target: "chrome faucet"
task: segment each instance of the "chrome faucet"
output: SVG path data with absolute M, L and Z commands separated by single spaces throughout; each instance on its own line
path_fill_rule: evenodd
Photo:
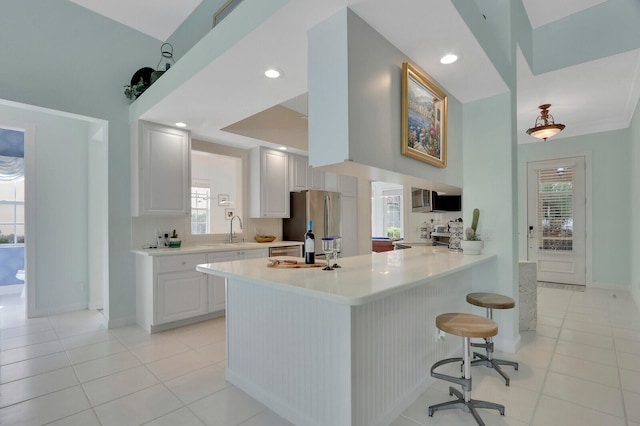
M 235 219 L 237 218 L 239 222 L 240 229 L 242 230 L 243 228 L 242 221 L 240 217 L 241 216 L 234 215 L 231 219 L 230 223 L 230 227 L 229 242 L 232 243 L 234 238 L 233 226 L 234 220 Z

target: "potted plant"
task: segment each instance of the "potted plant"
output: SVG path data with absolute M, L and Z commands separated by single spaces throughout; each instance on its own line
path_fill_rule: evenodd
M 481 240 L 480 236 L 477 232 L 477 229 L 479 217 L 479 209 L 475 208 L 473 212 L 473 218 L 471 227 L 466 228 L 465 233 L 465 240 L 461 241 L 461 245 L 464 254 L 475 255 L 480 254 L 484 246 L 484 242 Z
M 134 100 L 142 94 L 148 87 L 141 77 L 138 83 L 130 85 L 125 85 L 124 93 L 126 97 L 130 100 Z

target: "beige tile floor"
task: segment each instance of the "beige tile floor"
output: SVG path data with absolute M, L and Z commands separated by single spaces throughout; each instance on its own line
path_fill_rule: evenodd
M 4 296 L 0 303 L 0 425 L 219 425 L 274 426 L 290 424 L 227 382 L 224 377 L 225 351 L 224 318 L 217 319 L 152 335 L 135 326 L 104 330 L 99 312 L 85 311 L 27 320 L 22 317 L 18 298 Z M 617 425 L 640 426 L 640 314 L 627 293 L 593 289 L 582 292 L 540 287 L 538 291 L 539 323 L 536 332 L 522 332 L 522 346 L 517 354 L 496 353 L 498 357 L 520 361 L 520 370 L 506 369 L 511 378 L 511 387 L 506 387 L 496 373 L 484 367 L 473 367 L 473 397 L 503 403 L 506 407 L 505 417 L 489 410 L 479 410 L 487 425 Z M 439 425 L 476 425 L 471 416 L 458 410 L 439 412 L 429 418 L 426 406 L 447 400 L 449 383 L 436 381 L 394 422 L 393 426 Z

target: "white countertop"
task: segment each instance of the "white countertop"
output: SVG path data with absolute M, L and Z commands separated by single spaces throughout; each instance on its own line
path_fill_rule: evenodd
M 198 271 L 230 278 L 239 278 L 246 281 L 266 286 L 348 305 L 361 305 L 397 292 L 402 291 L 497 258 L 495 254 L 466 255 L 459 253 L 451 253 L 444 247 L 422 246 L 409 249 L 342 258 L 337 262 L 343 267 L 326 272 L 319 267 L 311 268 L 268 268 L 266 259 L 254 259 L 198 265 Z
M 227 242 L 187 245 L 176 248 L 131 249 L 134 254 L 150 256 L 160 256 L 177 255 L 205 253 L 257 249 L 298 245 L 303 245 L 303 242 L 297 241 L 276 241 L 265 243 L 252 242 L 247 242 L 225 243 Z

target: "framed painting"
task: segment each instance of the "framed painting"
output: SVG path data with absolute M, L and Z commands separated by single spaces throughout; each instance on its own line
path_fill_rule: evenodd
M 447 142 L 446 138 L 447 118 L 447 97 L 444 92 L 425 76 L 408 63 L 403 63 L 402 70 L 402 154 L 438 167 L 445 168 L 447 163 Z

